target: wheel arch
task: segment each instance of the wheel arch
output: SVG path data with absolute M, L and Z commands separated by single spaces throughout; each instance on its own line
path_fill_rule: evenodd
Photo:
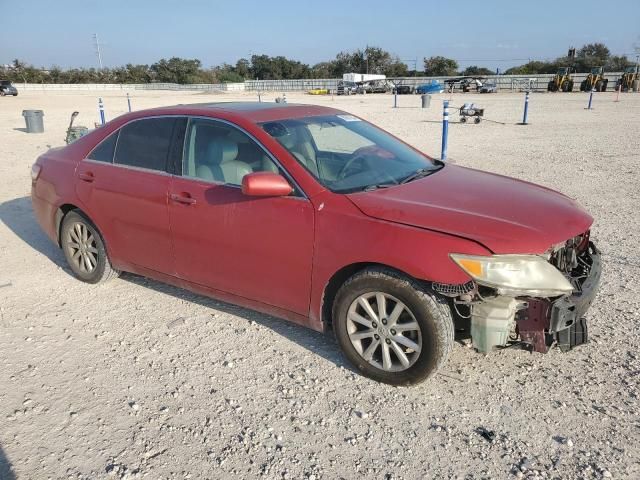
M 65 203 L 58 207 L 58 209 L 56 210 L 54 222 L 56 237 L 58 246 L 61 247 L 61 229 L 63 221 L 65 217 L 69 212 L 74 211 L 78 212 L 88 220 L 98 231 L 104 242 L 104 235 L 102 232 L 88 214 L 79 207 L 73 204 L 69 203 Z M 105 244 L 106 247 L 106 241 Z
M 365 269 L 373 267 L 378 267 L 393 271 L 412 280 L 424 283 L 430 283 L 423 280 L 418 280 L 406 272 L 387 264 L 374 262 L 358 262 L 344 266 L 333 274 L 325 285 L 322 298 L 321 315 L 322 324 L 327 328 L 331 328 L 332 322 L 332 312 L 333 306 L 337 293 L 342 285 L 352 276 Z

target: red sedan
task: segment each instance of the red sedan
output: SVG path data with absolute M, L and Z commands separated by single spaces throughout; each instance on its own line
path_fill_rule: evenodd
M 598 289 L 601 257 L 588 236 L 593 219 L 569 197 L 536 185 L 434 160 L 366 121 L 336 109 L 314 106 L 258 103 L 221 103 L 158 108 L 123 115 L 64 148 L 52 149 L 38 158 L 32 169 L 32 201 L 38 221 L 50 238 L 62 249 L 73 273 L 81 280 L 94 284 L 116 277 L 124 270 L 297 322 L 319 331 L 333 330 L 347 358 L 366 376 L 392 384 L 411 384 L 425 379 L 443 364 L 454 342 L 454 326 L 469 328 L 474 347 L 483 353 L 517 340 L 542 353 L 555 344 L 565 351 L 587 341 L 585 314 Z

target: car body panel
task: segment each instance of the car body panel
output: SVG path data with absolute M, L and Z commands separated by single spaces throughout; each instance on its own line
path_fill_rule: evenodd
M 489 251 L 478 243 L 450 235 L 412 227 L 393 222 L 382 221 L 366 216 L 345 196 L 327 191 L 313 199 L 316 206 L 316 238 L 314 256 L 313 288 L 310 313 L 312 322 L 319 325 L 324 292 L 328 283 L 334 274 L 346 266 L 356 264 L 376 264 L 396 269 L 418 279 L 436 281 L 449 284 L 461 284 L 469 281 L 470 277 L 453 263 L 449 256 L 450 251 L 464 250 L 469 255 L 489 255 Z
M 167 193 L 171 177 L 167 173 L 148 171 L 89 160 L 82 160 L 78 165 L 76 187 L 77 197 L 84 206 L 85 212 L 106 236 L 116 268 L 121 262 L 137 265 L 154 270 L 167 273 L 175 273 L 167 201 Z M 94 179 L 89 182 L 81 179 L 88 174 Z
M 374 191 L 352 194 L 348 197 L 366 214 L 373 217 L 442 232 L 475 240 L 497 254 L 526 253 L 538 254 L 546 252 L 551 246 L 588 230 L 594 219 L 571 199 L 559 193 L 540 186 L 507 177 L 449 164 L 444 168 L 428 177 L 403 185 Z
M 308 314 L 313 251 L 314 223 L 313 207 L 307 198 L 289 196 L 279 197 L 252 197 L 244 195 L 239 187 L 213 183 L 189 178 L 173 177 L 169 195 L 188 194 L 196 203 L 188 204 L 170 201 L 169 206 L 171 228 L 174 242 L 177 276 L 188 281 L 281 307 L 302 315 Z

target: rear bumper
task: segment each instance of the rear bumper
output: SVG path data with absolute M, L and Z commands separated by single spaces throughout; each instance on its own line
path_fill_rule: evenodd
M 36 189 L 32 187 L 31 198 L 33 211 L 37 222 L 50 239 L 57 245 L 58 243 L 57 233 L 55 225 L 55 214 L 57 210 L 55 206 L 37 195 Z

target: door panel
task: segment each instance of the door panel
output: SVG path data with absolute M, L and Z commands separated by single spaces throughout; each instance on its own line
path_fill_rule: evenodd
M 314 211 L 310 201 L 299 197 L 250 197 L 243 195 L 240 188 L 228 185 L 212 183 L 190 178 L 173 177 L 170 189 L 169 213 L 174 242 L 177 275 L 183 279 L 281 308 L 304 315 L 308 315 L 311 277 Z M 178 201 L 178 197 L 191 198 L 189 203 Z
M 103 234 L 112 258 L 116 263 L 132 264 L 168 274 L 175 274 L 167 201 L 170 178 L 167 168 L 175 162 L 176 152 L 180 160 L 186 117 L 164 116 L 140 119 L 127 123 L 100 143 L 77 167 L 76 190 L 88 213 Z
M 77 171 L 76 189 L 79 197 L 87 207 L 88 213 L 103 234 L 110 252 L 115 259 L 134 264 L 165 273 L 173 273 L 172 249 L 167 207 L 167 193 L 171 176 L 160 172 L 151 172 L 121 167 L 89 160 L 84 160 L 79 163 Z M 93 180 L 89 182 L 79 177 L 93 175 Z

